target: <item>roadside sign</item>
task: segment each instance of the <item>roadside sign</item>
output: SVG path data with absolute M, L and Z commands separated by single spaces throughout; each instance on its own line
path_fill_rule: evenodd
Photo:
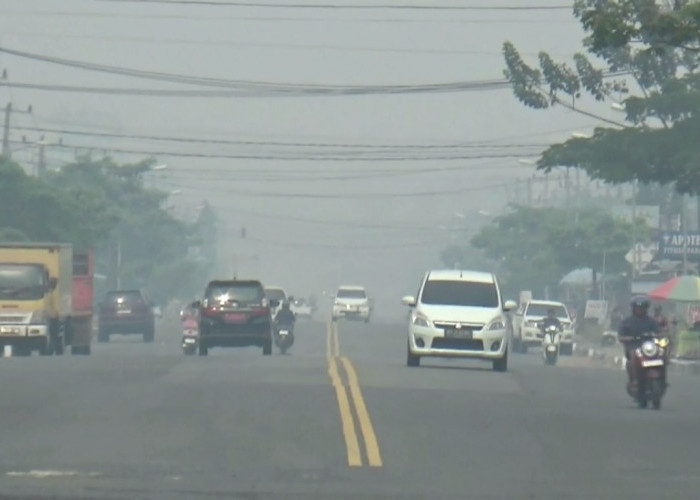
M 640 243 L 636 243 L 636 245 L 626 253 L 625 258 L 630 264 L 634 265 L 635 261 L 635 252 L 636 254 L 637 270 L 640 270 L 647 266 L 654 258 L 657 254 L 659 247 L 659 245 L 655 243 L 648 244 Z
M 659 257 L 671 260 L 682 260 L 685 252 L 687 259 L 696 261 L 700 260 L 700 232 L 689 232 L 685 234 L 678 231 L 666 231 L 659 234 L 659 249 L 658 253 Z

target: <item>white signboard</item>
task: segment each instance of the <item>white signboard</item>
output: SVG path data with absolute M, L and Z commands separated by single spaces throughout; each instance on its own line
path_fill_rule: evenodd
M 584 315 L 584 319 L 596 319 L 600 320 L 604 319 L 607 315 L 607 311 L 608 307 L 607 301 L 595 300 L 587 300 Z

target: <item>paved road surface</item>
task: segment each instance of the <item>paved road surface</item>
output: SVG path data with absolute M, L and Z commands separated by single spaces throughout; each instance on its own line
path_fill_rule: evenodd
M 292 353 L 264 358 L 258 349 L 210 350 L 210 357 L 185 357 L 178 351 L 178 329 L 160 328 L 156 343 L 149 345 L 132 338 L 115 338 L 109 345 L 95 345 L 92 357 L 0 358 L 0 498 L 103 498 L 378 499 L 595 499 L 698 498 L 700 494 L 700 378 L 676 375 L 662 411 L 637 410 L 624 394 L 622 372 L 578 366 L 583 361 L 565 357 L 560 367 L 543 367 L 536 353 L 513 357 L 509 373 L 494 373 L 486 363 L 426 359 L 420 368 L 406 368 L 404 328 L 394 325 L 340 323 L 337 332 L 323 323 L 301 323 Z

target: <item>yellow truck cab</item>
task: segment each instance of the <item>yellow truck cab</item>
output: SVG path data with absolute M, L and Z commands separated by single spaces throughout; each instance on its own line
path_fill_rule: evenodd
M 37 351 L 42 355 L 63 354 L 66 343 L 66 332 L 69 328 L 72 306 L 72 279 L 73 254 L 72 245 L 61 243 L 23 243 L 0 243 L 0 348 L 11 344 L 14 355 L 27 355 L 33 351 Z

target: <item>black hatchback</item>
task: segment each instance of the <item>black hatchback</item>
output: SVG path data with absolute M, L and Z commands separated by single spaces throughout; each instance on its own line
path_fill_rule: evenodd
M 206 287 L 203 300 L 191 304 L 199 309 L 199 330 L 200 336 L 199 355 L 207 355 L 210 347 L 241 347 L 254 346 L 261 347 L 264 355 L 270 355 L 272 351 L 272 328 L 271 305 L 274 307 L 266 297 L 262 283 L 256 280 L 216 280 L 209 283 Z

